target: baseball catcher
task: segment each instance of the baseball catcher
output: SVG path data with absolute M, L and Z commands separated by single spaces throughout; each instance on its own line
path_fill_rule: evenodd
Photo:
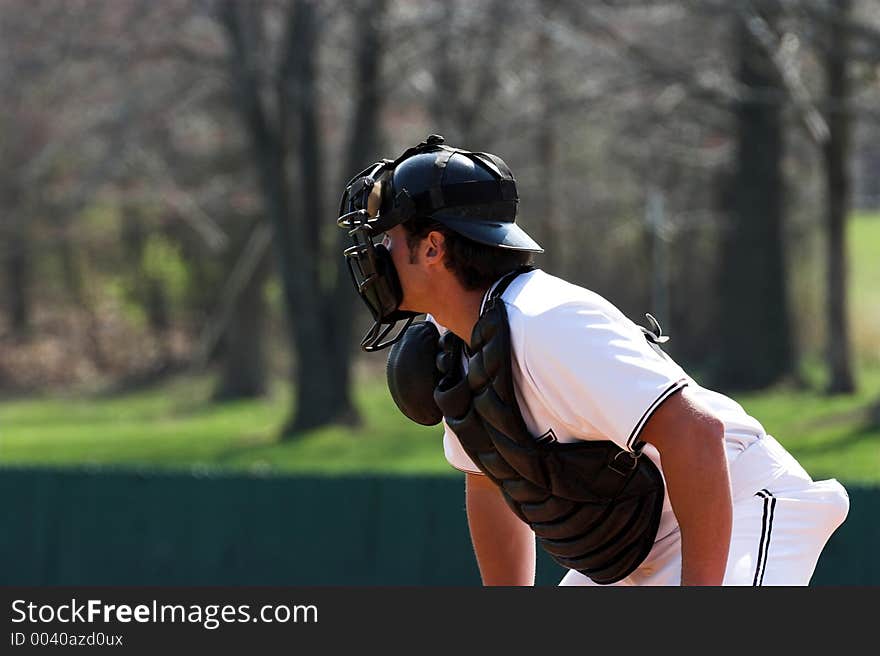
M 476 558 L 484 585 L 533 585 L 536 543 L 567 569 L 562 585 L 807 585 L 824 545 L 849 512 L 848 495 L 836 479 L 813 481 L 795 459 L 732 399 L 702 387 L 662 350 L 667 338 L 651 315 L 646 326 L 635 324 L 602 296 L 543 272 L 531 263 L 541 248 L 516 222 L 518 196 L 514 175 L 499 156 L 449 147 L 435 134 L 393 159 L 383 159 L 353 177 L 343 192 L 338 221 L 353 242 L 344 252 L 355 288 L 374 319 L 360 345 L 369 352 L 387 349 L 387 385 L 398 408 L 412 421 L 425 425 L 444 424 L 444 452 L 451 465 L 465 472 L 467 517 Z

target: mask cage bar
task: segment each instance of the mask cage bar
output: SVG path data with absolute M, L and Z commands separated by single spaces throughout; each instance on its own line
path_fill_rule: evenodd
M 430 135 L 425 141 L 405 151 L 395 160 L 384 159 L 369 166 L 350 179 L 345 188 L 340 203 L 337 226 L 347 230 L 354 244 L 343 251 L 353 284 L 372 315 L 374 323 L 361 340 L 362 350 L 369 352 L 381 350 L 399 341 L 418 315 L 386 307 L 387 303 L 383 301 L 384 291 L 381 287 L 382 278 L 375 245 L 373 241 L 376 234 L 383 232 L 381 210 L 377 209 L 376 216 L 371 216 L 368 211 L 369 198 L 376 184 L 385 175 L 392 172 L 399 163 L 416 154 L 438 148 L 442 150 L 455 150 L 443 145 L 443 138 L 438 135 Z M 404 324 L 391 339 L 385 339 L 401 320 Z M 394 203 L 408 200 L 408 198 L 397 198 Z M 398 214 L 396 206 L 389 219 Z M 410 213 L 415 209 L 410 201 Z M 398 317 L 390 319 L 396 312 Z
M 373 317 L 373 324 L 364 335 L 361 341 L 361 348 L 367 352 L 375 352 L 388 347 L 400 340 L 417 315 L 413 314 L 407 317 L 390 320 L 386 318 L 395 312 L 397 308 L 389 306 L 389 299 L 380 286 L 382 281 L 374 237 L 379 231 L 376 218 L 370 215 L 367 209 L 368 200 L 377 180 L 381 177 L 389 162 L 383 160 L 363 170 L 348 183 L 340 204 L 340 215 L 336 222 L 338 226 L 347 230 L 354 244 L 343 251 L 352 282 Z M 391 338 L 387 337 L 402 320 L 403 325 Z
M 382 342 L 382 341 L 400 321 L 399 320 L 388 324 L 384 324 L 377 322 L 367 331 L 362 339 L 361 344 L 362 349 L 367 352 L 373 352 L 385 349 L 399 341 L 415 319 L 415 315 L 407 318 L 404 324 L 392 339 Z M 386 325 L 385 329 L 379 332 L 383 325 Z

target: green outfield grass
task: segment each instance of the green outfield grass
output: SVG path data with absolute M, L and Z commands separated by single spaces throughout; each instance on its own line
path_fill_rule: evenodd
M 310 472 L 339 473 L 368 472 L 456 474 L 443 459 L 441 430 L 413 425 L 396 410 L 380 376 L 361 374 L 356 399 L 365 419 L 361 428 L 331 427 L 311 432 L 292 441 L 280 442 L 277 432 L 286 419 L 290 387 L 278 382 L 269 397 L 261 400 L 218 404 L 210 403 L 211 380 L 207 376 L 179 377 L 153 389 L 114 396 L 75 396 L 18 399 L 0 403 L 0 464 L 55 465 L 115 465 L 185 469 L 226 468 L 258 472 Z M 880 360 L 865 356 L 863 341 L 858 372 L 859 392 L 855 395 L 827 398 L 817 391 L 781 389 L 736 397 L 744 407 L 799 458 L 814 477 L 834 476 L 849 482 L 880 483 Z M 880 216 L 858 216 L 851 225 L 853 313 L 873 319 L 859 335 L 870 335 L 880 324 Z M 821 370 L 813 366 L 811 380 L 821 382 Z
M 364 425 L 356 429 L 338 426 L 315 430 L 292 441 L 280 442 L 277 432 L 287 417 L 289 387 L 279 382 L 269 397 L 259 400 L 215 404 L 209 400 L 212 381 L 207 377 L 181 377 L 154 389 L 101 399 L 50 398 L 9 401 L 0 405 L 0 463 L 91 464 L 118 464 L 155 466 L 175 468 L 217 467 L 263 471 L 333 472 L 376 471 L 405 472 L 445 472 L 440 436 L 436 430 L 413 425 L 399 414 L 381 381 L 374 380 L 358 387 L 357 402 L 363 413 Z
M 342 472 L 453 473 L 443 458 L 440 429 L 415 426 L 400 415 L 380 380 L 360 386 L 358 401 L 364 413 L 364 424 L 361 428 L 332 427 L 310 432 L 293 441 L 281 442 L 276 435 L 285 418 L 287 389 L 280 383 L 272 396 L 263 400 L 218 404 L 209 402 L 210 380 L 205 377 L 182 377 L 152 390 L 101 399 L 27 399 L 0 404 L 0 463 L 15 464 L 158 466 L 164 468 L 228 468 L 258 472 Z M 849 481 L 880 482 L 880 424 L 870 410 L 880 402 L 880 367 L 860 372 L 861 391 L 857 395 L 828 398 L 816 392 L 783 390 L 736 397 L 755 416 L 817 476 L 835 476 Z
M 828 397 L 817 391 L 780 390 L 736 397 L 746 410 L 763 424 L 766 430 L 786 446 L 815 478 L 834 477 L 853 482 L 880 483 L 880 368 L 873 367 L 859 371 L 860 390 L 854 395 Z

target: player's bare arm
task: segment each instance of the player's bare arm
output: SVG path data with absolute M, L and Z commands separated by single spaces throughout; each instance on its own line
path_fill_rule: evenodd
M 729 476 L 724 447 L 724 428 L 722 422 L 697 404 L 690 396 L 688 388 L 684 388 L 665 401 L 647 423 L 641 435 L 643 440 L 654 445 L 660 453 L 669 499 L 680 526 L 682 546 L 682 585 L 722 585 L 728 556 L 732 524 L 732 507 Z
M 517 517 L 506 504 L 498 487 L 486 475 L 467 473 L 466 478 L 466 505 L 469 529 L 483 584 L 487 586 L 534 586 L 535 574 L 535 539 L 531 528 Z

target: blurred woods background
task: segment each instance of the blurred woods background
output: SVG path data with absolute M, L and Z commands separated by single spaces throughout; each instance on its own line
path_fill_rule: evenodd
M 855 313 L 848 299 L 847 221 L 856 212 L 880 212 L 880 0 L 737 0 L 584 2 L 573 0 L 321 0 L 1 0 L 0 5 L 0 79 L 5 92 L 0 108 L 0 388 L 6 396 L 74 389 L 126 390 L 182 372 L 210 372 L 215 400 L 260 396 L 280 377 L 292 383 L 283 436 L 330 423 L 356 424 L 362 413 L 351 390 L 358 374 L 381 379 L 384 356 L 365 363 L 356 347 L 368 318 L 353 290 L 341 256 L 345 236 L 334 223 L 344 181 L 379 157 L 393 157 L 431 133 L 442 133 L 450 144 L 500 154 L 519 181 L 521 223 L 546 249 L 539 266 L 606 295 L 637 322 L 650 311 L 673 337 L 669 350 L 706 385 L 725 390 L 754 390 L 785 382 L 841 394 L 858 389 L 860 363 L 880 365 L 880 289 Z

